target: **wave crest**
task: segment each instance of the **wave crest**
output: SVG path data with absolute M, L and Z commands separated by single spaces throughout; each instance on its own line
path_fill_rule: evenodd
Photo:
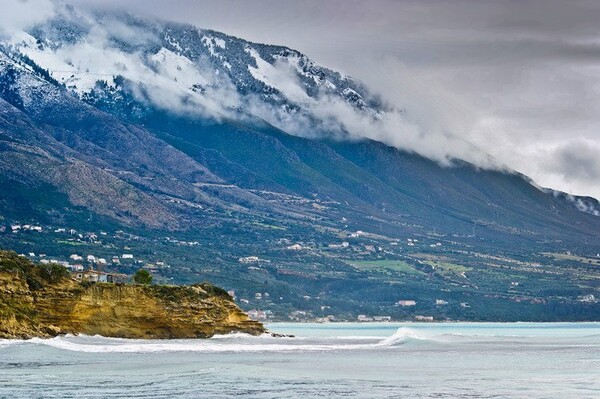
M 405 327 L 400 327 L 394 334 L 390 336 L 385 338 L 376 344 L 376 346 L 394 346 L 405 343 L 409 340 L 427 340 L 428 338 L 424 336 L 418 334 L 415 330 Z

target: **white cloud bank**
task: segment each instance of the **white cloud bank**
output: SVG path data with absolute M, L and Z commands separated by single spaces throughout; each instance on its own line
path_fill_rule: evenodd
M 43 21 L 51 17 L 54 13 L 54 3 L 50 0 L 0 0 L 0 34 L 9 34 L 16 30 L 20 30 L 32 25 Z
M 99 19 L 95 15 L 68 8 L 57 7 L 56 13 L 83 25 L 87 32 L 83 38 L 72 43 L 63 43 L 57 47 L 50 44 L 41 45 L 29 34 L 15 30 L 12 41 L 15 46 L 41 66 L 49 70 L 53 77 L 81 95 L 91 92 L 98 80 L 105 80 L 110 85 L 114 84 L 114 77 L 118 75 L 134 83 L 129 87 L 138 99 L 150 102 L 160 108 L 186 114 L 196 114 L 217 119 L 242 117 L 238 110 L 257 116 L 291 134 L 307 137 L 319 137 L 323 134 L 342 139 L 354 140 L 368 138 L 431 158 L 443 165 L 450 165 L 453 159 L 462 159 L 486 168 L 499 166 L 492 158 L 448 129 L 449 123 L 441 119 L 442 112 L 437 112 L 429 106 L 417 107 L 423 102 L 408 98 L 402 110 L 395 106 L 384 111 L 366 107 L 359 109 L 331 89 L 334 84 L 324 84 L 317 98 L 308 95 L 307 88 L 299 79 L 298 60 L 296 56 L 282 57 L 273 64 L 263 60 L 251 44 L 245 50 L 254 60 L 257 66 L 241 65 L 256 79 L 275 89 L 298 109 L 278 108 L 253 94 L 241 96 L 230 79 L 218 71 L 206 60 L 191 60 L 159 45 L 162 40 L 151 31 L 106 15 Z M 153 43 L 158 49 L 150 53 L 130 48 Z M 216 41 L 203 36 L 202 42 L 210 44 Z M 128 45 L 124 49 L 115 43 L 115 39 Z M 209 46 L 209 54 L 215 54 L 215 48 Z M 354 90 L 347 88 L 347 92 L 360 96 Z M 220 41 L 220 49 L 226 46 Z
M 318 105 L 304 100 L 304 105 L 326 125 L 334 130 L 340 126 L 352 137 L 369 137 L 447 163 L 449 158 L 457 157 L 487 168 L 501 162 L 530 176 L 541 185 L 581 195 L 600 197 L 600 180 L 595 173 L 600 155 L 600 68 L 599 26 L 600 8 L 597 2 L 582 0 L 566 3 L 552 0 L 500 3 L 461 1 L 455 4 L 435 0 L 354 2 L 349 7 L 346 0 L 312 1 L 305 2 L 260 0 L 250 3 L 225 0 L 175 0 L 168 2 L 149 0 L 129 0 L 126 5 L 118 0 L 80 0 L 77 4 L 92 4 L 96 7 L 125 7 L 133 11 L 186 22 L 235 34 L 250 40 L 269 43 L 278 42 L 300 49 L 326 64 L 357 77 L 405 112 L 388 113 L 377 118 L 360 116 L 345 103 L 324 95 Z M 226 108 L 244 106 L 273 123 L 293 133 L 310 134 L 302 117 L 265 109 L 262 103 L 240 98 L 225 81 L 207 75 L 213 91 L 210 99 L 194 98 L 210 114 L 222 113 Z M 172 92 L 172 82 L 168 80 L 149 81 L 153 100 L 165 107 L 184 107 L 190 104 L 190 98 Z M 280 67 L 274 83 L 290 94 L 299 84 Z M 23 25 L 52 12 L 48 1 L 41 1 L 39 10 L 16 25 Z M 33 2 L 7 0 L 18 7 L 32 7 Z M 105 55 L 97 54 L 89 59 L 101 66 Z M 4 15 L 15 14 L 16 8 Z
M 321 63 L 354 76 L 401 105 L 433 114 L 441 126 L 489 153 L 501 162 L 534 178 L 539 184 L 581 195 L 592 195 L 600 199 L 600 180 L 596 178 L 573 178 L 568 164 L 554 165 L 549 169 L 546 160 L 553 158 L 553 149 L 564 147 L 575 139 L 587 143 L 589 151 L 597 151 L 600 141 L 600 3 L 596 0 L 526 0 L 522 1 L 432 0 L 254 0 L 250 2 L 235 0 L 128 0 L 126 7 L 133 11 L 195 24 L 259 42 L 283 44 L 302 51 Z M 80 0 L 81 3 L 114 8 L 123 4 L 121 0 Z

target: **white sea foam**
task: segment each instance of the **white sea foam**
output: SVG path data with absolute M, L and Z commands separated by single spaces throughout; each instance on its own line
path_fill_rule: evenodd
M 241 397 L 274 398 L 345 397 L 368 398 L 462 397 L 539 399 L 552 397 L 577 398 L 599 398 L 600 384 L 595 372 L 600 348 L 600 323 L 561 325 L 554 324 L 412 323 L 343 323 L 317 324 L 271 323 L 267 326 L 271 331 L 298 336 L 278 338 L 267 335 L 254 337 L 238 333 L 201 340 L 151 340 L 108 338 L 97 336 L 66 336 L 50 339 L 0 341 L 0 397 L 134 397 L 154 398 Z
M 167 352 L 235 353 L 284 352 L 342 351 L 374 349 L 378 347 L 392 347 L 400 345 L 411 339 L 426 340 L 412 329 L 401 327 L 393 335 L 384 338 L 373 336 L 285 337 L 276 337 L 266 334 L 257 337 L 239 333 L 215 336 L 210 339 L 160 340 L 152 340 L 109 338 L 97 336 L 75 336 L 69 335 L 47 339 L 35 338 L 25 341 L 0 341 L 0 346 L 16 343 L 26 343 L 45 346 L 68 351 L 95 353 L 144 353 Z
M 415 330 L 405 327 L 401 327 L 392 335 L 388 337 L 383 339 L 376 344 L 378 346 L 393 346 L 404 342 L 410 339 L 420 340 L 424 340 L 431 339 L 431 337 L 426 337 L 423 335 L 418 334 Z
M 0 348 L 2 348 L 17 345 L 25 342 L 27 341 L 21 340 L 14 340 L 4 339 L 0 339 Z
M 545 329 L 525 328 L 522 332 L 517 328 L 506 329 L 499 326 L 486 324 L 469 324 L 409 325 L 397 325 L 398 329 L 391 335 L 360 335 L 361 332 L 389 333 L 389 327 L 367 330 L 362 325 L 336 326 L 325 328 L 318 326 L 312 330 L 288 324 L 282 327 L 296 337 L 274 337 L 269 334 L 256 336 L 240 333 L 215 336 L 208 339 L 153 340 L 109 338 L 99 336 L 69 335 L 48 339 L 35 338 L 30 340 L 0 340 L 0 351 L 16 345 L 38 345 L 68 351 L 94 353 L 149 353 L 172 352 L 221 353 L 253 353 L 351 351 L 394 349 L 416 345 L 465 345 L 489 343 L 505 344 L 520 342 L 547 344 L 556 339 Z M 562 343 L 597 340 L 598 323 L 573 329 L 551 330 L 564 332 L 560 338 Z M 346 332 L 351 334 L 346 335 L 336 334 Z

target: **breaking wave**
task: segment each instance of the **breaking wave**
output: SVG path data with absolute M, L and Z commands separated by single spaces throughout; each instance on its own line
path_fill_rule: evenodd
M 374 398 L 401 397 L 452 398 L 456 397 L 499 398 L 510 396 L 532 399 L 555 397 L 598 398 L 600 387 L 591 376 L 597 365 L 597 354 L 600 349 L 600 323 L 555 324 L 461 323 L 273 323 L 266 326 L 275 332 L 298 335 L 296 337 L 250 336 L 243 334 L 218 335 L 210 339 L 168 340 L 143 340 L 111 338 L 96 336 L 65 336 L 49 339 L 0 341 L 0 397 L 30 398 L 39 397 L 69 398 L 82 397 L 156 398 L 239 397 L 275 398 L 340 397 Z
M 419 334 L 412 329 L 405 327 L 400 327 L 393 335 L 383 339 L 375 345 L 380 346 L 393 346 L 404 343 L 408 340 L 433 340 L 433 338 L 429 338 Z
M 67 351 L 95 353 L 149 353 L 172 352 L 221 353 L 254 353 L 348 351 L 399 349 L 406 346 L 420 346 L 488 344 L 493 343 L 505 345 L 518 342 L 532 344 L 544 344 L 559 343 L 569 345 L 580 342 L 596 342 L 598 338 L 598 324 L 580 325 L 575 335 L 549 336 L 543 330 L 529 328 L 519 333 L 514 327 L 508 331 L 494 327 L 486 329 L 484 324 L 479 328 L 468 330 L 463 326 L 441 325 L 431 328 L 425 327 L 413 328 L 402 325 L 390 335 L 368 335 L 352 334 L 357 329 L 344 331 L 351 334 L 334 336 L 336 326 L 329 331 L 330 335 L 320 336 L 273 337 L 269 334 L 254 336 L 241 333 L 235 333 L 224 335 L 217 335 L 209 339 L 152 340 L 137 339 L 108 338 L 99 336 L 69 335 L 46 339 L 35 338 L 28 340 L 0 340 L 0 351 L 9 350 L 16 346 L 38 346 Z
M 394 347 L 405 343 L 410 340 L 424 340 L 429 339 L 418 335 L 413 329 L 401 327 L 393 335 L 384 338 L 371 336 L 308 337 L 276 337 L 266 334 L 256 337 L 241 333 L 236 333 L 225 335 L 218 335 L 208 339 L 155 340 L 109 338 L 98 336 L 76 336 L 68 335 L 47 339 L 35 338 L 27 340 L 0 340 L 0 351 L 5 347 L 17 345 L 40 345 L 57 349 L 69 351 L 95 353 L 136 353 L 181 352 L 228 353 L 277 352 L 300 352 L 323 351 L 358 350 L 374 349 L 378 347 Z

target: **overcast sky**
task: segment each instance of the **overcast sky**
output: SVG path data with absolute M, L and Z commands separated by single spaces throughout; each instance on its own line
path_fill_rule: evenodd
M 401 107 L 406 104 L 431 110 L 455 133 L 483 149 L 503 163 L 535 179 L 539 184 L 576 194 L 600 197 L 600 1 L 556 1 L 550 0 L 520 1 L 354 0 L 126 0 L 78 0 L 73 4 L 94 6 L 125 7 L 134 12 L 193 24 L 217 30 L 253 41 L 288 46 L 304 52 L 318 63 L 356 77 Z

